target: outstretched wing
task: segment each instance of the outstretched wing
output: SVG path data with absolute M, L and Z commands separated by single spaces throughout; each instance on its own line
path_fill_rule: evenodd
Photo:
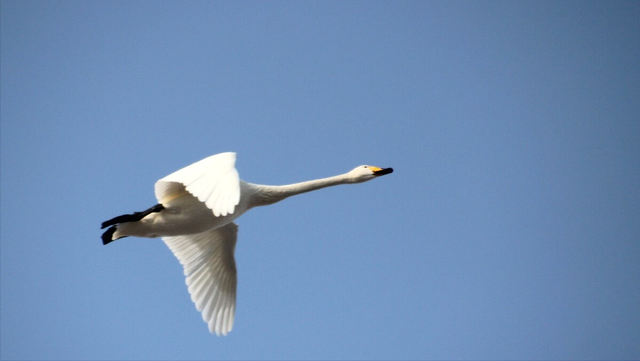
M 179 170 L 157 181 L 155 185 L 155 196 L 161 204 L 166 202 L 183 192 L 183 186 L 190 193 L 212 210 L 215 216 L 225 216 L 233 213 L 240 200 L 240 184 L 238 172 L 235 168 L 236 153 L 228 152 L 208 157 Z
M 222 227 L 197 234 L 171 237 L 162 237 L 164 241 L 183 266 L 189 293 L 198 311 L 202 312 L 203 319 L 208 325 L 210 332 L 226 336 L 232 329 L 234 321 L 236 296 L 237 276 L 234 255 L 238 226 L 234 223 L 230 223 Z

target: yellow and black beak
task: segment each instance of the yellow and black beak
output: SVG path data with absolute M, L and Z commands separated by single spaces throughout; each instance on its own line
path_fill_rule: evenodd
M 392 173 L 393 172 L 393 168 L 386 168 L 372 167 L 368 167 L 373 171 L 375 177 L 376 176 L 380 176 Z

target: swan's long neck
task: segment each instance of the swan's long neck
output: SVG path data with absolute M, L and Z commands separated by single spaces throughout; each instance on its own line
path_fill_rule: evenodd
M 346 173 L 341 175 L 303 182 L 287 185 L 274 186 L 268 185 L 253 185 L 257 188 L 258 204 L 256 205 L 267 205 L 275 203 L 292 196 L 320 189 L 333 186 L 352 183 L 351 179 Z

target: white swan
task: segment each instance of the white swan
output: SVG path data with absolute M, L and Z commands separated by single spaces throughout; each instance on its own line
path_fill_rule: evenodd
M 291 196 L 331 186 L 364 182 L 379 176 L 392 173 L 394 169 L 369 166 L 360 166 L 342 175 L 283 186 L 273 186 L 252 184 L 240 180 L 235 166 L 236 154 L 228 152 L 208 157 L 173 173 L 157 181 L 155 185 L 155 194 L 159 204 L 145 211 L 119 216 L 102 223 L 102 228 L 111 227 L 101 236 L 105 245 L 117 239 L 129 236 L 144 237 L 161 237 L 183 266 L 189 293 L 198 310 L 209 327 L 209 331 L 218 335 L 227 335 L 232 329 L 234 321 L 237 277 L 234 255 L 238 227 L 233 221 L 251 208 L 275 203 Z

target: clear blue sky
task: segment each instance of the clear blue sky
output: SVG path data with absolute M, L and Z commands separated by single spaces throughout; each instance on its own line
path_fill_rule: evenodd
M 188 1 L 1 1 L 1 290 L 1 359 L 640 359 L 640 2 L 496 1 L 487 2 L 369 1 Z M 395 173 L 365 184 L 324 189 L 241 216 L 237 256 L 239 279 L 236 325 L 228 338 L 211 335 L 189 298 L 180 265 L 161 240 L 128 238 L 103 247 L 99 224 L 112 216 L 142 210 L 154 204 L 154 181 L 201 158 L 224 151 L 238 152 L 237 167 L 244 181 L 267 184 L 285 184 L 343 173 L 362 163 L 395 168 Z

